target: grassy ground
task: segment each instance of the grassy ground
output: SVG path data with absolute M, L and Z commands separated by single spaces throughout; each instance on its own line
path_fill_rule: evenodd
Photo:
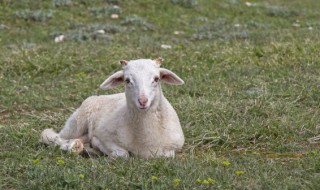
M 5 0 L 0 3 L 0 189 L 320 189 L 320 158 L 318 144 L 309 144 L 307 139 L 320 133 L 320 60 L 319 56 L 320 42 L 320 5 L 318 0 L 275 0 L 246 2 L 241 0 L 168 0 L 162 1 L 140 0 L 133 1 L 115 0 L 71 0 L 17 1 Z M 123 88 L 107 91 L 98 90 L 98 86 L 107 76 L 120 68 L 116 63 L 120 59 L 154 58 L 159 56 L 165 58 L 164 67 L 172 70 L 185 80 L 186 84 L 180 87 L 164 86 L 164 92 L 179 114 L 186 139 L 185 146 L 175 159 L 161 159 L 143 160 L 136 158 L 126 160 L 72 155 L 51 147 L 45 147 L 39 144 L 39 135 L 42 130 L 49 127 L 59 130 L 69 115 L 87 97 L 91 95 L 121 92 Z M 65 35 L 64 42 L 55 43 L 54 38 L 60 35 Z M 111 14 L 119 14 L 119 19 L 112 19 Z M 169 49 L 161 48 L 161 45 L 171 45 Z M 104 34 L 98 33 L 103 28 Z

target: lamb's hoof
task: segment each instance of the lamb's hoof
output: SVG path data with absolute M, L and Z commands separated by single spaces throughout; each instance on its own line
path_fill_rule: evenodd
M 128 151 L 122 150 L 116 150 L 112 151 L 110 156 L 115 158 L 120 157 L 125 158 L 129 158 L 129 154 Z
M 164 152 L 164 155 L 162 156 L 170 158 L 175 158 L 175 151 L 171 150 L 173 151 L 168 151 Z
M 84 148 L 84 146 L 82 142 L 80 141 L 82 140 L 76 139 L 75 140 L 74 139 L 72 143 L 71 141 L 69 148 L 68 146 L 69 151 L 75 153 L 79 154 L 79 153 L 83 152 Z

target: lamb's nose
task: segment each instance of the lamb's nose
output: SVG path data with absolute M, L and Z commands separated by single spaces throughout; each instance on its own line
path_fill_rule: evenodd
M 138 102 L 139 102 L 141 106 L 145 106 L 147 104 L 148 100 L 148 98 L 144 96 L 140 96 L 142 97 L 139 97 Z

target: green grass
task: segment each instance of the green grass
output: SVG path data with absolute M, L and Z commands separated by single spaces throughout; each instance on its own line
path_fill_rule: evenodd
M 145 0 L 129 1 L 119 0 L 25 1 L 0 1 L 0 165 L 0 189 L 230 189 L 320 189 L 320 165 L 319 144 L 309 144 L 307 139 L 320 134 L 320 60 L 319 56 L 320 42 L 320 5 L 317 0 L 293 0 L 289 2 L 284 0 L 252 1 L 253 6 L 247 6 L 243 0 L 207 0 L 155 1 Z M 45 147 L 39 143 L 39 135 L 43 129 L 51 127 L 58 131 L 72 112 L 90 95 L 109 94 L 122 91 L 123 87 L 104 92 L 98 88 L 106 77 L 120 68 L 117 62 L 122 59 L 154 58 L 159 56 L 165 59 L 163 66 L 174 71 L 187 83 L 183 86 L 163 86 L 164 93 L 178 112 L 186 139 L 185 146 L 175 159 L 159 159 L 143 160 L 135 157 L 127 160 L 72 155 L 53 147 Z M 61 34 L 65 35 L 65 41 L 54 44 L 54 38 Z M 119 12 L 119 19 L 110 18 L 114 10 Z M 162 49 L 161 44 L 171 45 L 172 49 Z M 106 34 L 96 34 L 98 29 L 104 29 Z

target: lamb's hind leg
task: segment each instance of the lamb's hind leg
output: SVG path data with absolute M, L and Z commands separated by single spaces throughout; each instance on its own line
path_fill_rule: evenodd
M 51 129 L 47 129 L 42 132 L 41 137 L 41 141 L 46 144 L 52 145 L 59 145 L 62 150 L 65 150 L 71 152 L 80 153 L 83 151 L 85 143 L 89 143 L 88 130 L 88 126 L 86 120 L 82 119 L 79 119 L 78 116 L 79 111 L 77 110 L 70 116 L 62 130 L 58 134 Z
M 128 151 L 124 149 L 112 142 L 106 142 L 102 143 L 97 137 L 93 137 L 91 141 L 92 145 L 95 149 L 98 149 L 105 154 L 112 157 L 122 157 L 126 158 L 129 157 L 129 153 Z
M 83 151 L 83 148 L 84 140 L 86 140 L 86 137 L 81 137 L 78 139 L 65 139 L 61 138 L 59 134 L 58 134 L 52 129 L 46 129 L 41 133 L 41 137 L 40 141 L 43 143 L 48 145 L 52 145 L 56 146 L 56 145 L 60 146 L 60 149 L 65 150 L 71 152 L 79 153 Z
M 80 138 L 86 134 L 88 133 L 88 124 L 86 119 L 82 118 L 79 117 L 79 110 L 76 110 L 68 119 L 65 124 L 65 125 L 61 131 L 59 132 L 59 136 L 64 139 L 76 139 Z
M 60 138 L 64 139 L 68 139 L 67 140 L 62 146 L 61 144 L 61 149 L 72 152 L 80 153 L 82 152 L 84 148 L 84 144 L 89 143 L 88 131 L 88 127 L 87 120 L 83 119 L 84 118 L 79 118 L 79 110 L 76 110 L 69 118 L 66 122 L 65 126 L 64 127 L 59 133 Z
M 89 138 L 87 134 L 76 139 L 64 140 L 60 147 L 63 150 L 67 150 L 65 151 L 79 153 L 83 152 L 83 151 L 85 147 L 84 145 L 88 143 L 89 143 Z

